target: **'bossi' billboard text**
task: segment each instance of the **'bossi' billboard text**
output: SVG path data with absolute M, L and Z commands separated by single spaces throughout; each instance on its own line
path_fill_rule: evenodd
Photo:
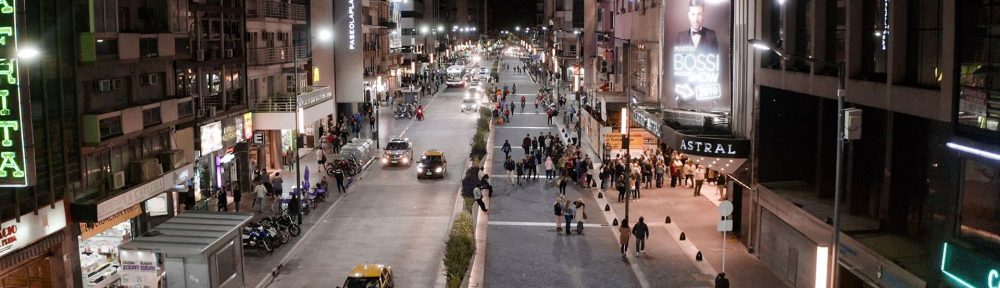
M 663 57 L 669 73 L 664 73 L 664 95 L 674 95 L 667 98 L 667 105 L 672 107 L 712 111 L 729 110 L 731 102 L 729 83 L 730 52 L 731 35 L 730 31 L 731 13 L 731 5 L 729 0 L 682 0 L 680 1 L 667 1 L 665 10 L 663 41 L 666 47 Z

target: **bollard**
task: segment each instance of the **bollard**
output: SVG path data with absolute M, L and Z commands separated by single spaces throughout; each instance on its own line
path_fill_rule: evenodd
M 600 191 L 597 196 L 598 200 L 599 199 L 603 198 L 603 195 Z
M 608 204 L 606 204 L 604 211 L 610 211 L 610 205 Z
M 614 218 L 613 223 L 612 221 L 612 226 L 618 226 L 619 224 L 617 218 Z
M 684 232 L 683 231 L 680 235 L 679 240 L 683 241 L 686 240 L 686 236 Z
M 697 261 L 701 261 L 703 260 L 703 256 L 701 252 L 699 252 L 701 251 L 697 252 L 695 259 Z
M 668 224 L 672 222 L 671 219 L 670 215 L 669 217 L 668 215 L 665 220 L 665 224 L 666 223 Z

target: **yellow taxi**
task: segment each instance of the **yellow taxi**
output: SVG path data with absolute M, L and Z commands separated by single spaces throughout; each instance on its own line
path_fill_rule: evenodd
M 381 264 L 357 264 L 350 272 L 342 287 L 345 288 L 393 288 L 394 286 L 393 277 L 391 267 Z

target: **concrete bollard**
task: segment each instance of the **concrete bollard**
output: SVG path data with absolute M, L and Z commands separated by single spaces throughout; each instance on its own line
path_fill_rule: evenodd
M 665 224 L 666 223 L 668 224 L 672 222 L 671 219 L 670 215 L 669 217 L 668 215 L 665 220 Z
M 686 236 L 684 232 L 683 231 L 680 235 L 679 240 L 683 241 L 686 240 Z
M 603 198 L 603 195 L 600 191 L 597 196 L 598 200 L 599 199 Z
M 701 261 L 703 260 L 703 256 L 701 252 L 699 252 L 701 251 L 697 252 L 695 259 L 697 261 Z
M 618 226 L 619 224 L 617 218 L 614 218 L 613 223 L 612 221 L 612 226 Z
M 604 209 L 604 211 L 610 211 L 610 205 L 608 204 L 607 203 Z

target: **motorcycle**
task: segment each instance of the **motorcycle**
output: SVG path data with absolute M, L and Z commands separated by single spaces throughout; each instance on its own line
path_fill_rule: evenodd
M 416 117 L 418 121 L 422 121 L 424 115 L 423 110 L 422 108 L 418 108 L 417 110 L 416 108 Z
M 242 233 L 242 242 L 244 248 L 260 248 L 269 253 L 273 252 L 273 240 L 267 229 L 263 228 L 263 225 L 252 223 L 244 227 Z

